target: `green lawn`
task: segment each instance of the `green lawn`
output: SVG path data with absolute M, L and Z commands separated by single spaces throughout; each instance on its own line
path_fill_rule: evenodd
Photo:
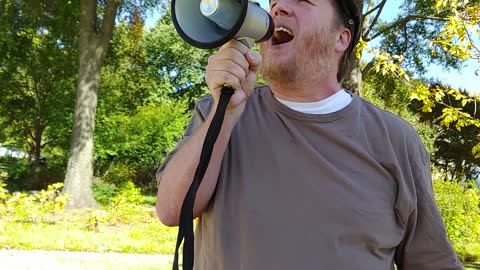
M 23 221 L 0 218 L 0 261 L 10 269 L 14 270 L 33 269 L 94 269 L 143 270 L 153 269 L 170 270 L 171 266 L 178 228 L 170 228 L 162 225 L 159 221 L 151 207 L 147 207 L 124 214 L 115 211 L 101 214 L 88 212 L 65 213 L 42 222 Z M 51 256 L 32 256 L 41 250 L 60 251 L 71 251 L 71 252 L 58 252 Z M 16 250 L 20 253 L 29 250 L 36 252 L 24 253 L 20 259 L 15 260 L 15 256 L 9 254 L 10 250 Z M 70 257 L 73 251 L 92 252 L 90 256 Z M 480 263 L 465 264 L 466 270 L 480 269 Z M 108 253 L 127 253 L 122 257 L 111 258 Z M 45 268 L 40 267 L 42 261 L 45 262 Z M 131 257 L 131 254 L 140 254 L 136 257 Z M 141 254 L 157 254 L 145 256 Z M 163 254 L 168 256 L 155 257 Z M 27 265 L 34 262 L 35 266 Z M 25 260 L 26 256 L 30 260 Z
M 480 263 L 468 263 L 464 264 L 466 270 L 468 269 L 469 270 L 476 269 L 480 269 Z
M 86 213 L 72 213 L 51 219 L 47 222 L 32 222 L 0 219 L 0 249 L 41 250 L 83 251 L 102 252 L 110 252 L 156 254 L 172 254 L 177 234 L 177 228 L 170 228 L 162 225 L 156 216 L 153 209 L 144 209 L 124 217 L 111 213 L 115 220 L 107 220 L 99 221 L 91 217 L 96 214 Z

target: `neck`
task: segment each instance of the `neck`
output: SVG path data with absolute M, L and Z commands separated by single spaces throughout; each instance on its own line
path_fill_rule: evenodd
M 288 101 L 297 102 L 313 102 L 322 100 L 332 95 L 341 90 L 341 85 L 337 82 L 336 77 L 334 79 L 318 81 L 306 80 L 294 81 L 289 83 L 279 82 L 273 80 L 269 81 L 270 87 L 273 93 L 277 98 Z

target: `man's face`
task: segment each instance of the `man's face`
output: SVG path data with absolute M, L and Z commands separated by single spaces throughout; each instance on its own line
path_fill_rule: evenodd
M 329 69 L 336 68 L 335 42 L 336 36 L 335 17 L 334 8 L 329 0 L 271 0 L 270 5 L 270 12 L 275 22 L 276 30 L 271 40 L 260 44 L 261 53 L 263 59 L 262 72 L 267 80 L 279 82 L 290 82 L 296 80 L 305 79 L 320 78 L 326 74 Z

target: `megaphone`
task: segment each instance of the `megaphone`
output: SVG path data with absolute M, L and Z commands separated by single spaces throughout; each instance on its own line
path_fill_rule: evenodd
M 203 49 L 210 49 L 219 47 L 234 38 L 247 41 L 250 48 L 252 41 L 262 42 L 270 39 L 274 31 L 274 25 L 272 17 L 257 3 L 246 0 L 172 0 L 171 6 L 172 18 L 174 26 L 180 37 L 192 46 Z
M 271 39 L 274 31 L 274 25 L 272 17 L 256 3 L 246 0 L 172 0 L 171 6 L 172 20 L 176 30 L 180 37 L 192 46 L 203 49 L 210 49 L 219 47 L 233 39 L 238 39 L 250 48 L 255 41 L 259 42 Z M 183 253 L 183 270 L 193 270 L 194 252 L 193 209 L 196 195 L 209 163 L 213 149 L 221 128 L 228 103 L 235 90 L 227 84 L 222 88 L 219 101 L 213 118 L 208 129 L 201 152 L 199 162 L 192 181 L 182 205 L 180 216 L 179 228 L 172 270 L 179 270 L 179 251 L 182 241 L 184 242 Z

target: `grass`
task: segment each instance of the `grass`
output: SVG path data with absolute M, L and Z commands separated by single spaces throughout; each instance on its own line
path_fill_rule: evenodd
M 31 222 L 11 220 L 0 220 L 0 249 L 43 250 L 83 251 L 104 252 L 140 253 L 147 254 L 171 254 L 174 250 L 174 246 L 177 234 L 177 228 L 168 228 L 159 222 L 152 210 L 144 210 L 149 214 L 139 216 L 136 222 L 93 222 L 89 220 L 91 215 L 87 213 L 76 213 L 68 217 L 64 216 L 48 222 Z M 128 217 L 135 220 L 134 216 Z
M 466 263 L 465 265 L 464 263 L 465 269 L 466 270 L 480 269 L 480 263 Z
M 11 270 L 33 269 L 117 269 L 122 270 L 137 269 L 142 270 L 157 269 L 164 270 L 171 269 L 172 254 L 174 251 L 178 228 L 169 228 L 160 223 L 151 204 L 139 207 L 127 207 L 123 209 L 107 209 L 99 211 L 86 211 L 66 212 L 45 218 L 41 221 L 34 222 L 28 219 L 0 218 L 0 261 Z M 135 260 L 113 259 L 108 256 L 90 256 L 70 257 L 69 253 L 56 252 L 45 264 L 45 268 L 40 267 L 47 256 L 31 257 L 30 253 L 24 256 L 29 258 L 29 260 L 22 259 L 12 260 L 10 264 L 3 250 L 13 250 L 35 250 L 31 254 L 39 251 L 72 251 L 93 252 L 100 255 L 110 252 L 120 253 L 153 254 L 164 254 L 163 260 Z M 467 263 L 464 268 L 468 270 L 480 269 L 480 263 Z M 27 263 L 36 263 L 30 267 Z M 143 199 L 147 201 L 152 198 Z M 128 258 L 128 254 L 123 256 Z
M 150 195 L 143 195 L 143 200 L 146 205 L 155 206 L 156 202 L 156 196 Z

